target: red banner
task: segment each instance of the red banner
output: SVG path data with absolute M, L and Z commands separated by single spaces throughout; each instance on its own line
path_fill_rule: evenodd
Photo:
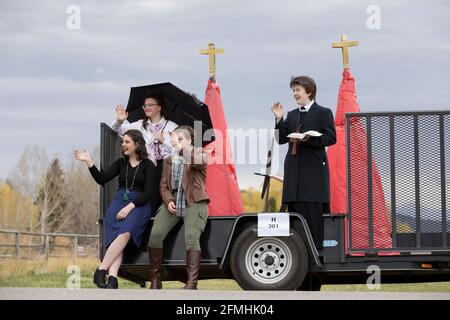
M 227 130 L 227 125 L 220 93 L 220 88 L 215 81 L 209 80 L 206 90 L 205 99 L 205 103 L 208 107 L 214 129 L 216 140 L 205 147 L 209 157 L 209 162 L 207 172 L 207 180 L 206 182 L 207 192 L 211 200 L 209 207 L 209 216 L 234 216 L 244 213 L 244 209 L 237 180 L 235 167 L 233 159 L 233 154 Z
M 348 69 L 344 69 L 339 91 L 335 122 L 337 138 L 337 143 L 327 149 L 330 171 L 330 202 L 331 212 L 335 214 L 342 213 L 347 213 L 347 187 L 346 168 L 347 164 L 346 153 L 346 123 L 345 114 L 349 112 L 361 112 L 355 93 L 355 80 Z M 350 188 L 351 196 L 352 219 L 351 232 L 352 241 L 351 246 L 355 249 L 365 249 L 369 247 L 369 240 L 368 173 L 367 142 L 367 135 L 363 125 L 359 124 L 359 119 L 354 119 L 350 131 L 351 147 L 350 152 L 351 170 L 350 174 L 351 184 Z M 372 158 L 373 239 L 373 248 L 392 248 L 391 229 L 391 222 L 385 200 L 382 182 L 376 164 L 376 159 Z M 348 245 L 348 222 L 346 218 L 346 242 Z

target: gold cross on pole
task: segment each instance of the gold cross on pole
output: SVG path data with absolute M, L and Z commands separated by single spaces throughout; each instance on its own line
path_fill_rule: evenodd
M 332 48 L 340 48 L 342 49 L 343 59 L 343 68 L 348 70 L 349 66 L 349 62 L 348 47 L 354 46 L 358 46 L 359 42 L 357 41 L 349 41 L 347 35 L 341 35 L 341 42 L 332 43 Z
M 203 55 L 209 55 L 209 68 L 210 76 L 214 76 L 216 72 L 215 59 L 215 55 L 224 53 L 224 49 L 216 49 L 214 43 L 209 43 L 208 45 L 208 49 L 202 49 L 198 52 Z

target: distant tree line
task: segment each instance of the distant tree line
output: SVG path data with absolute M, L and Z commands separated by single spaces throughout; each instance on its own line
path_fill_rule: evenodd
M 99 214 L 99 188 L 93 180 L 85 166 L 74 160 L 72 154 L 68 155 L 65 160 L 60 157 L 49 158 L 45 150 L 37 145 L 25 149 L 17 163 L 11 171 L 6 181 L 0 182 L 0 228 L 37 232 L 65 232 L 85 234 L 98 234 L 98 228 L 96 224 Z M 97 147 L 93 152 L 95 158 L 98 159 L 99 152 Z
M 99 186 L 95 183 L 85 165 L 74 160 L 72 154 L 63 157 L 57 156 L 50 158 L 45 150 L 38 146 L 26 148 L 5 181 L 0 181 L 0 228 L 37 232 L 61 232 L 85 234 L 98 234 L 98 227 L 96 223 L 99 217 Z M 264 201 L 261 197 L 261 190 L 251 187 L 240 191 L 244 206 L 246 212 L 259 212 L 263 209 Z M 282 184 L 273 180 L 270 189 L 269 205 L 268 212 L 278 211 L 281 205 L 281 196 Z M 97 164 L 99 157 L 99 148 L 97 147 L 92 153 Z

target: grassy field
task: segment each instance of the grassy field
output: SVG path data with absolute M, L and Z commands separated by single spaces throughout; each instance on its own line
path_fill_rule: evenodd
M 71 258 L 50 258 L 47 262 L 40 260 L 8 259 L 0 259 L 0 287 L 29 287 L 64 288 L 70 275 L 67 271 L 67 267 L 71 265 L 76 265 L 80 267 L 81 275 L 81 288 L 94 288 L 92 281 L 92 275 L 98 264 L 97 258 L 77 258 L 75 261 Z M 407 291 L 416 292 L 450 292 L 450 282 L 441 282 L 437 283 L 405 284 L 382 284 L 380 291 L 394 291 L 403 292 Z M 199 282 L 199 289 L 208 290 L 241 290 L 237 283 L 233 280 L 203 280 Z M 322 291 L 369 291 L 366 285 L 326 285 L 322 287 Z M 167 281 L 163 283 L 164 289 L 179 289 L 184 285 L 180 282 L 176 281 Z M 119 278 L 119 284 L 120 288 L 132 288 L 136 289 L 140 287 L 134 283 Z

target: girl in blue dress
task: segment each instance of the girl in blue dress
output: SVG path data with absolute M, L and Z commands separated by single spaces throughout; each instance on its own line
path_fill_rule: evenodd
M 103 185 L 117 176 L 119 177 L 119 187 L 105 214 L 104 220 L 105 236 L 103 240 L 103 245 L 107 250 L 99 267 L 95 272 L 93 281 L 100 288 L 118 288 L 117 275 L 122 261 L 123 251 L 130 239 L 139 247 L 147 224 L 151 216 L 150 199 L 154 192 L 154 180 L 156 176 L 156 169 L 153 162 L 149 160 L 144 138 L 140 130 L 129 130 L 123 135 L 122 149 L 123 157 L 117 160 L 106 171 L 98 171 L 89 153 L 85 151 L 75 150 L 75 158 L 86 163 L 93 178 L 98 184 Z M 106 283 L 106 273 L 109 275 Z

